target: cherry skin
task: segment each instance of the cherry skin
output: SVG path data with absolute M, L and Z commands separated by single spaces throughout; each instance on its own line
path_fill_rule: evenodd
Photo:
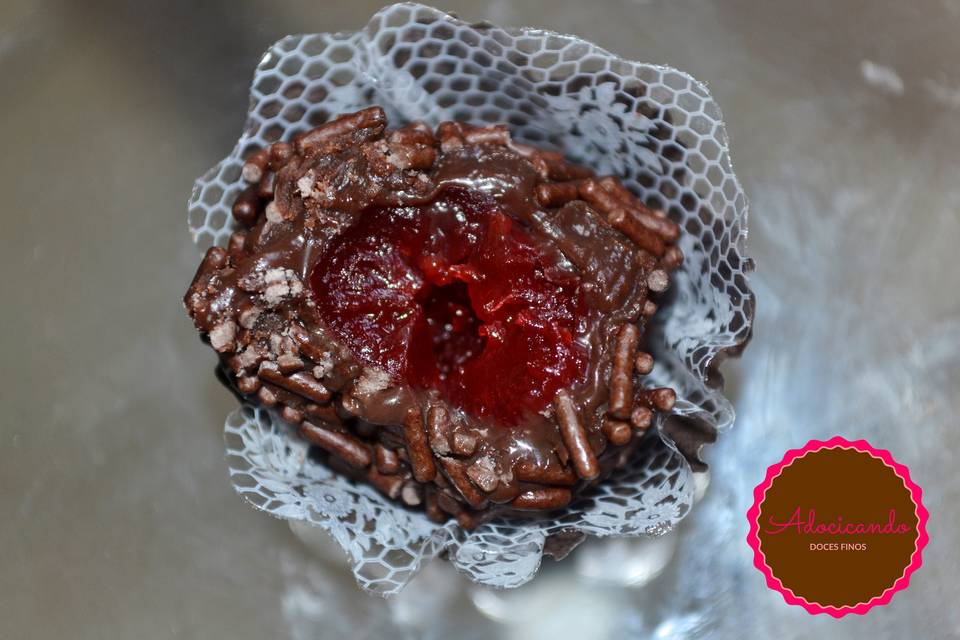
M 588 310 L 584 303 L 579 278 L 562 268 L 492 197 L 460 187 L 447 187 L 430 203 L 418 206 L 369 209 L 331 244 L 312 270 L 310 283 L 322 321 L 362 362 L 382 368 L 416 388 L 437 390 L 446 401 L 472 415 L 512 426 L 548 406 L 557 391 L 583 378 L 588 358 L 584 342 Z

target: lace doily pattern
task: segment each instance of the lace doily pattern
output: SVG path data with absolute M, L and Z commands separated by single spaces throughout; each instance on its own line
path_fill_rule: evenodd
M 614 173 L 650 206 L 665 210 L 684 230 L 679 244 L 687 260 L 672 278 L 670 299 L 658 314 L 646 345 L 658 362 L 649 383 L 675 388 L 679 398 L 674 412 L 715 433 L 733 424 L 733 409 L 713 382 L 714 368 L 724 353 L 736 353 L 749 338 L 755 300 L 746 280 L 752 265 L 745 252 L 747 201 L 731 167 L 721 112 L 704 85 L 678 70 L 623 60 L 579 38 L 531 29 L 503 29 L 487 24 L 469 25 L 430 7 L 398 3 L 379 12 L 357 33 L 296 35 L 278 41 L 265 53 L 254 75 L 247 124 L 234 151 L 197 181 L 189 202 L 188 227 L 200 248 L 224 243 L 234 229 L 229 207 L 242 187 L 239 170 L 250 151 L 316 126 L 339 114 L 378 104 L 384 107 L 391 122 L 462 120 L 477 124 L 508 123 L 514 139 L 556 151 L 601 173 Z M 244 407 L 227 418 L 225 435 L 230 473 L 235 489 L 252 505 L 277 517 L 307 521 L 328 531 L 344 549 L 362 588 L 385 595 L 398 592 L 426 561 L 441 553 L 475 581 L 503 588 L 519 586 L 536 575 L 548 537 L 577 531 L 594 536 L 656 535 L 670 529 L 690 510 L 693 486 L 689 464 L 659 424 L 627 466 L 559 512 L 526 519 L 496 520 L 466 534 L 452 522 L 440 526 L 386 498 L 367 486 L 353 484 L 310 458 L 308 449 L 278 417 L 263 409 Z

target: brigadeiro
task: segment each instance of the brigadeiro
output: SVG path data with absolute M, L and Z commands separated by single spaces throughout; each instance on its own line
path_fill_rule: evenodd
M 286 142 L 277 142 L 248 156 L 241 177 L 249 184 L 232 205 L 238 227 L 225 248 L 209 248 L 184 299 L 188 313 L 219 357 L 222 376 L 244 399 L 274 409 L 320 450 L 331 467 L 440 522 L 452 517 L 470 529 L 496 514 L 562 508 L 579 492 L 627 462 L 657 412 L 671 412 L 677 395 L 670 389 L 643 386 L 654 360 L 643 349 L 643 332 L 683 255 L 675 244 L 681 230 L 663 212 L 646 207 L 613 176 L 600 177 L 552 152 L 513 142 L 505 125 L 481 127 L 444 121 L 434 130 L 419 122 L 390 131 L 383 109 L 373 107 L 338 118 Z

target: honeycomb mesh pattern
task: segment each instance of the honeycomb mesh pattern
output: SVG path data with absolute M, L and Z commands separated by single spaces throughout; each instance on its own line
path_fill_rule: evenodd
M 515 140 L 554 150 L 603 174 L 615 174 L 649 205 L 666 211 L 685 230 L 679 243 L 687 259 L 672 281 L 669 297 L 647 341 L 658 362 L 648 381 L 678 390 L 676 413 L 720 431 L 731 425 L 735 414 L 720 391 L 706 383 L 723 353 L 738 351 L 749 339 L 754 301 L 746 276 L 753 265 L 745 253 L 747 201 L 731 167 L 720 110 L 702 83 L 671 68 L 625 61 L 581 39 L 532 29 L 503 29 L 486 24 L 469 25 L 435 9 L 415 4 L 396 4 L 381 10 L 359 33 L 288 36 L 267 50 L 255 72 L 245 130 L 232 153 L 197 181 L 189 202 L 188 226 L 200 248 L 225 243 L 233 229 L 229 206 L 242 188 L 240 173 L 244 158 L 258 148 L 317 126 L 337 115 L 377 104 L 384 107 L 393 127 L 418 119 L 433 125 L 450 118 L 478 124 L 507 123 Z M 237 491 L 256 507 L 279 517 L 304 520 L 328 530 L 346 551 L 361 587 L 382 594 L 397 593 L 425 561 L 447 549 L 450 561 L 476 581 L 500 587 L 519 587 L 536 573 L 549 534 L 576 529 L 595 536 L 657 535 L 675 525 L 690 509 L 692 486 L 690 467 L 657 423 L 656 432 L 626 468 L 554 517 L 492 522 L 466 534 L 452 523 L 440 526 L 385 499 L 372 488 L 347 481 L 307 458 L 307 449 L 272 412 L 245 407 L 228 417 L 225 434 L 231 475 Z

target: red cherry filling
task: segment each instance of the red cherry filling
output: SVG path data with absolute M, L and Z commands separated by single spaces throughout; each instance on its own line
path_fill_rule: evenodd
M 310 277 L 321 319 L 362 361 L 385 369 L 415 387 L 438 390 L 447 401 L 473 415 L 491 417 L 506 425 L 517 425 L 529 414 L 543 410 L 560 389 L 583 377 L 588 355 L 583 340 L 587 315 L 578 277 L 560 268 L 552 254 L 538 249 L 530 235 L 504 213 L 503 206 L 491 197 L 460 187 L 446 187 L 433 202 L 421 206 L 376 208 L 365 211 L 357 223 L 343 232 L 321 257 Z

